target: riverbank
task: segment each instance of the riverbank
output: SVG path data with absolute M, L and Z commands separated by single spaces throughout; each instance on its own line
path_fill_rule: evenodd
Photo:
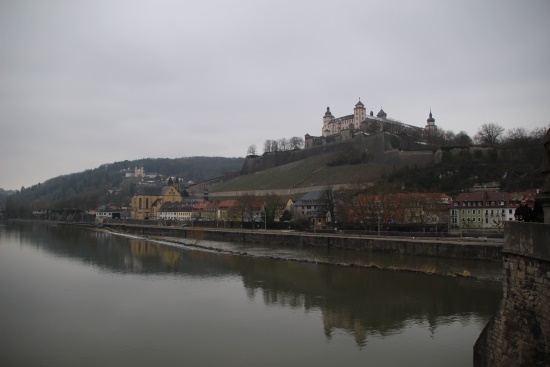
M 212 245 L 207 243 L 203 236 L 197 236 L 198 238 L 185 238 L 169 236 L 155 235 L 132 234 L 107 227 L 97 229 L 97 230 L 111 233 L 117 235 L 137 237 L 137 238 L 163 245 L 193 248 L 213 252 L 236 256 L 285 261 L 324 265 L 353 268 L 372 269 L 385 271 L 415 273 L 426 275 L 436 275 L 448 277 L 460 277 L 486 281 L 493 281 L 500 282 L 501 278 L 497 276 L 483 276 L 466 268 L 459 271 L 447 272 L 432 263 L 429 258 L 414 265 L 406 265 L 402 264 L 390 265 L 378 262 L 374 260 L 366 263 L 354 260 L 342 260 L 338 261 L 321 259 L 317 256 L 303 257 L 292 257 L 291 255 L 279 256 L 275 254 L 279 251 L 273 251 L 274 255 L 263 253 L 254 252 L 254 246 L 244 251 L 223 247 L 220 243 Z M 198 235 L 200 231 L 193 234 Z
M 99 227 L 95 225 L 57 222 L 32 221 L 37 223 L 70 226 L 134 236 L 145 240 L 173 246 L 183 246 L 232 255 L 359 268 L 365 268 L 457 277 L 467 277 L 481 280 L 502 281 L 501 271 L 494 271 L 502 245 L 491 240 L 466 238 L 458 240 L 423 238 L 356 236 L 337 234 L 317 234 L 287 231 L 186 228 L 160 226 L 112 225 L 103 225 Z
M 290 231 L 246 230 L 232 229 L 186 228 L 124 224 L 104 224 L 102 228 L 109 228 L 120 232 L 154 236 L 168 236 L 178 238 L 188 238 L 202 240 L 255 243 L 304 247 L 324 248 L 408 255 L 460 259 L 496 261 L 501 261 L 502 242 L 489 239 L 460 239 L 374 236 L 352 235 L 338 233 L 330 234 L 323 233 L 319 234 Z

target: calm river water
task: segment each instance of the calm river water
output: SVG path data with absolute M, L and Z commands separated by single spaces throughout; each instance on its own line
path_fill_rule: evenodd
M 166 246 L 137 239 L 61 226 L 34 224 L 0 224 L 0 366 L 364 366 L 472 366 L 472 347 L 484 325 L 496 310 L 501 296 L 500 283 L 467 279 L 344 267 L 236 256 L 193 249 Z

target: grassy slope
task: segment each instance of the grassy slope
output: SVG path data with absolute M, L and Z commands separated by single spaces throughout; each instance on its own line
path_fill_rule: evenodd
M 326 164 L 332 161 L 337 153 L 330 153 L 312 157 L 248 175 L 241 176 L 233 180 L 214 185 L 209 191 L 213 192 L 259 190 L 282 189 L 301 187 L 322 186 L 338 184 L 371 181 L 380 175 L 380 166 L 373 164 L 364 164 L 335 166 L 331 167 Z

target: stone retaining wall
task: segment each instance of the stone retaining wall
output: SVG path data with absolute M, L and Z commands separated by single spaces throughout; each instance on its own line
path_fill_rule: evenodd
M 496 314 L 486 326 L 474 346 L 474 366 L 550 366 L 550 225 L 537 223 L 507 222 L 505 226 L 505 242 L 503 252 L 504 279 L 503 284 L 503 299 Z
M 206 240 L 253 243 L 294 246 L 301 247 L 326 247 L 338 249 L 426 256 L 468 259 L 491 260 L 496 261 L 501 259 L 502 245 L 482 242 L 463 242 L 450 240 L 402 238 L 367 236 L 355 236 L 320 234 L 313 234 L 297 232 L 287 232 L 252 230 L 227 230 L 196 228 L 157 227 L 119 224 L 111 224 L 106 226 L 125 232 L 154 235 L 160 235 L 195 238 L 200 238 Z

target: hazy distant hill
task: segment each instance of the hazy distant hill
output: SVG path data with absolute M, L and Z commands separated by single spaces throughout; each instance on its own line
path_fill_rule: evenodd
M 8 210 L 10 205 L 16 205 L 26 212 L 30 209 L 57 208 L 75 208 L 84 209 L 95 208 L 99 205 L 108 203 L 127 204 L 137 188 L 140 178 L 125 178 L 122 170 L 129 169 L 133 171 L 135 167 L 143 167 L 146 174 L 159 174 L 158 180 L 162 176 L 177 176 L 185 182 L 192 181 L 201 181 L 221 176 L 226 173 L 239 171 L 245 158 L 201 157 L 184 158 L 170 159 L 164 158 L 154 159 L 150 158 L 131 161 L 116 162 L 111 164 L 105 164 L 97 168 L 67 175 L 59 176 L 25 189 L 9 197 L 6 206 Z

